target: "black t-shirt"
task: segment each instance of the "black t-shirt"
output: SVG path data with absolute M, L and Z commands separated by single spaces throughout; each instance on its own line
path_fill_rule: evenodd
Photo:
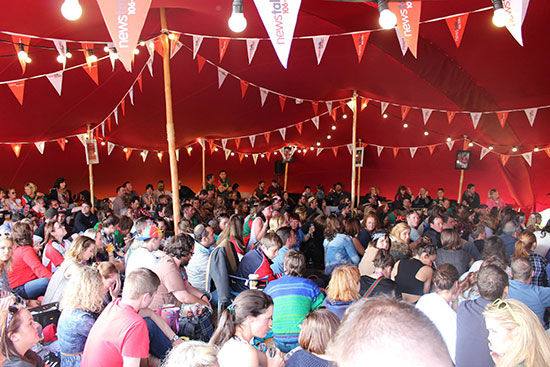
M 398 299 L 402 299 L 402 295 L 400 290 L 396 283 L 390 279 L 384 277 L 374 288 L 369 294 L 368 297 L 373 297 L 381 295 L 386 295 L 393 296 Z M 375 279 L 369 276 L 363 275 L 360 279 L 360 294 L 362 298 L 367 291 L 377 279 Z

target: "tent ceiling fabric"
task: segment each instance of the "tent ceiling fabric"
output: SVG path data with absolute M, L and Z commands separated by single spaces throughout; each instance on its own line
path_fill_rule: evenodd
M 403 57 L 394 30 L 371 32 L 362 61 L 358 63 L 352 36 L 331 37 L 319 66 L 316 59 L 311 39 L 294 39 L 287 70 L 281 66 L 269 40 L 262 40 L 249 66 L 244 40 L 231 40 L 223 61 L 219 62 L 218 40 L 205 38 L 199 51 L 200 55 L 244 80 L 283 94 L 311 100 L 329 100 L 351 97 L 354 89 L 363 96 L 398 104 L 445 110 L 491 111 L 542 106 L 550 101 L 546 15 L 550 9 L 549 2 L 531 0 L 523 27 L 524 48 L 520 46 L 505 28 L 496 28 L 491 24 L 492 10 L 470 14 L 460 48 L 456 47 L 444 20 L 421 24 L 417 60 L 409 52 Z M 258 89 L 250 87 L 242 99 L 238 80 L 228 76 L 219 90 L 216 68 L 207 63 L 199 74 L 192 52 L 192 37 L 182 36 L 179 40 L 185 45 L 171 61 L 176 146 L 182 147 L 200 137 L 215 139 L 256 134 L 290 125 L 314 116 L 310 103 L 297 104 L 288 99 L 282 112 L 276 95 L 270 94 L 262 108 Z M 7 86 L 0 86 L 0 104 L 2 108 L 2 132 L 0 142 L 37 142 L 85 132 L 87 123 L 98 124 L 106 118 L 128 90 L 147 61 L 148 52 L 144 49 L 136 56 L 133 73 L 127 73 L 118 60 L 113 72 L 109 60 L 99 61 L 99 85 L 95 84 L 82 68 L 66 71 L 63 77 L 63 91 L 60 97 L 46 78 L 27 80 L 25 87 L 24 103 L 21 107 Z M 402 129 L 400 107 L 389 105 L 389 119 L 380 118 L 380 105 L 374 102 L 358 115 L 358 137 L 371 144 L 406 147 L 442 143 L 448 135 L 458 139 L 465 135 L 485 146 L 502 145 L 500 153 L 510 153 L 512 145 L 520 145 L 522 152 L 550 143 L 549 110 L 539 110 L 534 127 L 530 126 L 523 112 L 511 112 L 503 129 L 495 114 L 484 115 L 476 131 L 468 114 L 458 114 L 450 125 L 444 113 L 434 112 L 424 127 L 421 110 L 411 110 L 407 118 L 410 128 Z M 0 30 L 53 38 L 83 41 L 111 41 L 95 0 L 80 0 L 85 13 L 76 23 L 65 20 L 59 10 L 62 1 L 19 0 L 3 4 Z M 161 56 L 155 54 L 152 78 L 146 66 L 143 73 L 143 93 L 134 87 L 134 107 L 126 100 L 126 112 L 106 135 L 107 139 L 123 146 L 151 150 L 166 150 L 165 115 Z M 167 7 L 168 28 L 173 31 L 234 38 L 226 25 L 231 11 L 231 0 L 185 1 L 154 1 L 142 33 L 145 39 L 160 32 L 159 7 Z M 314 0 L 303 0 L 294 36 L 333 34 L 379 28 L 377 8 L 365 3 L 348 3 Z M 547 201 L 534 172 L 548 172 L 548 160 L 536 159 L 531 169 L 522 159 L 503 167 L 496 158 L 489 167 L 506 185 L 501 188 L 506 199 L 528 209 Z M 326 116 L 321 118 L 321 129 L 317 131 L 311 122 L 304 124 L 302 136 L 293 128 L 288 130 L 285 143 L 277 132 L 271 135 L 270 149 L 292 142 L 312 147 L 319 140 L 323 147 L 350 143 L 350 120 L 339 120 L 337 131 L 330 131 L 332 120 Z M 491 5 L 491 1 L 423 1 L 421 21 L 471 11 Z M 28 65 L 23 78 L 60 70 L 55 51 L 31 47 L 32 63 Z M 21 69 L 12 44 L 0 43 L 0 81 L 21 79 Z M 238 37 L 266 39 L 267 35 L 253 1 L 244 0 L 248 28 Z M 244 138 L 240 145 L 241 152 L 261 152 L 269 149 L 264 139 L 258 136 L 254 147 Z M 436 155 L 426 158 L 427 174 L 441 164 L 452 166 L 452 154 L 445 162 Z M 374 170 L 383 161 L 383 168 L 394 165 L 397 169 L 411 163 L 387 157 L 369 167 Z M 75 52 L 67 67 L 85 63 L 83 52 Z M 30 45 L 52 47 L 52 41 L 33 39 Z M 473 161 L 479 165 L 479 148 L 474 148 Z M 432 132 L 429 136 L 422 135 L 425 127 Z M 10 37 L 2 33 L 0 39 L 10 41 Z M 333 138 L 329 141 L 324 137 L 330 132 Z M 227 148 L 235 149 L 234 143 L 230 141 Z M 320 103 L 319 112 L 326 110 Z

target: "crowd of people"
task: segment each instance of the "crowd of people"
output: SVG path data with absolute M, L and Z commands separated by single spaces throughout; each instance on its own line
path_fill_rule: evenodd
M 550 297 L 550 222 L 543 225 L 540 213 L 521 213 L 506 204 L 493 188 L 484 204 L 472 183 L 458 201 L 447 198 L 442 187 L 433 199 L 424 187 L 415 195 L 407 186 L 399 186 L 393 200 L 386 199 L 374 185 L 353 209 L 349 194 L 339 182 L 326 192 L 322 186 L 305 186 L 302 194 L 287 193 L 275 179 L 268 188 L 263 180 L 251 194 L 239 192 L 239 184 L 231 184 L 226 171 L 206 176 L 207 186 L 197 193 L 180 183 L 180 222 L 174 223 L 172 196 L 162 181 L 148 185 L 140 196 L 129 181 L 116 188 L 114 198 L 98 200 L 85 191 L 72 195 L 64 178 L 59 178 L 45 195 L 32 183 L 26 184 L 20 198 L 15 188 L 0 189 L 0 336 L 2 366 L 117 367 L 150 366 L 272 366 L 354 366 L 366 364 L 391 366 L 532 367 L 549 365 L 550 357 L 549 321 Z M 54 321 L 42 322 L 41 313 L 59 312 Z

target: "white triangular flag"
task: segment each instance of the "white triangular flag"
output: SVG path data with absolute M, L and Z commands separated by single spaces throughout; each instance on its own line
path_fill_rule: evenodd
M 509 1 L 504 1 L 503 6 L 506 13 L 509 17 L 509 21 L 506 23 L 506 27 L 511 34 L 520 45 L 523 46 L 522 31 L 522 27 L 524 16 L 527 10 L 528 2 L 526 3 L 522 0 L 513 0 Z
M 266 100 L 267 96 L 269 92 L 268 90 L 260 87 L 259 89 L 260 93 L 261 101 L 262 108 Z
M 86 144 L 87 134 L 83 133 L 84 134 L 78 134 L 77 137 L 84 147 L 86 147 Z
M 252 154 L 252 157 L 255 165 L 257 163 L 258 155 L 259 154 Z
M 195 59 L 201 45 L 204 38 L 204 36 L 194 35 L 193 36 L 193 59 Z
M 252 147 L 254 147 L 255 143 L 255 139 L 256 137 L 255 135 L 251 135 L 250 137 L 249 135 L 249 139 Z
M 356 99 L 350 99 L 347 103 L 346 101 L 346 105 L 351 109 L 353 113 L 355 113 L 356 103 Z
M 381 106 L 381 114 L 384 114 L 389 104 L 388 102 L 380 102 Z
M 324 35 L 326 36 L 316 36 L 312 38 L 316 55 L 317 59 L 317 64 L 319 65 L 320 63 L 328 42 L 330 36 L 328 35 Z
M 455 142 L 454 140 L 450 141 L 447 141 L 446 143 L 450 151 L 452 150 Z
M 490 149 L 483 147 L 482 147 L 480 155 L 480 160 L 482 160 L 490 151 Z
M 395 29 L 398 40 L 402 53 L 403 57 L 405 55 L 408 49 L 408 46 L 406 42 L 399 31 L 397 27 L 395 27 Z
M 247 39 L 246 42 L 248 58 L 249 65 L 250 64 L 254 56 L 258 46 L 260 40 L 258 39 Z
M 226 149 L 227 139 L 222 139 L 221 141 L 223 149 L 225 150 Z
M 63 69 L 65 69 L 66 61 L 66 57 L 67 49 L 66 45 L 67 41 L 66 40 L 52 39 L 53 42 L 60 56 L 65 57 L 64 61 L 63 62 Z
M 281 1 L 265 0 L 253 0 L 264 25 L 277 55 L 282 65 L 286 70 L 298 14 L 301 4 L 301 0 L 285 1 L 283 6 Z
M 537 114 L 538 109 L 536 108 L 530 108 L 524 110 L 531 126 L 533 126 L 535 118 Z
M 147 62 L 147 66 L 150 72 L 152 78 L 153 76 L 153 61 L 154 57 L 152 56 L 151 55 Z
M 39 150 L 40 154 L 43 154 L 44 152 L 45 142 L 36 142 L 35 145 L 38 150 Z
M 107 142 L 107 151 L 109 156 L 113 150 L 115 146 L 116 145 L 110 142 Z
M 482 114 L 481 112 L 471 112 L 470 115 L 471 115 L 472 123 L 473 123 L 474 129 L 477 129 L 478 124 Z
M 423 117 L 424 125 L 426 125 L 428 120 L 430 117 L 433 111 L 432 109 L 428 109 L 422 108 L 422 113 Z
M 224 81 L 228 74 L 229 73 L 225 70 L 219 67 L 218 68 L 218 88 L 222 88 L 221 87 Z
M 179 160 L 180 154 L 179 156 L 180 149 L 176 149 L 176 150 L 175 152 L 177 161 L 179 162 Z
M 109 57 L 112 67 L 112 71 L 114 71 L 115 67 L 115 62 L 118 58 L 118 56 L 117 54 L 110 50 L 109 51 Z
M 148 155 L 148 150 L 142 150 L 141 154 L 143 161 L 144 162 L 145 162 Z
M 414 157 L 418 148 L 416 147 L 411 147 L 409 148 L 410 152 L 411 158 L 415 158 Z
M 319 129 L 319 116 L 316 116 L 311 119 L 318 131 Z
M 205 147 L 205 143 L 204 139 L 200 138 L 199 137 L 198 142 L 198 143 L 202 146 L 200 147 L 204 149 Z
M 380 156 L 380 155 L 384 148 L 383 146 L 377 146 L 377 152 L 379 158 Z
M 322 152 L 324 148 L 317 148 L 316 156 L 317 156 Z
M 129 91 L 128 93 L 130 100 L 131 104 L 134 105 L 133 98 L 133 86 L 132 86 Z
M 296 104 L 301 104 L 305 101 L 302 99 L 301 99 L 296 98 L 295 101 Z
M 348 152 L 349 150 L 350 155 L 352 154 L 353 146 L 352 144 L 347 144 Z
M 225 159 L 227 160 L 229 156 L 231 153 L 232 152 L 228 149 L 224 149 L 225 155 Z
M 528 153 L 523 153 L 522 155 L 523 157 L 529 165 L 530 166 L 532 166 L 532 152 L 526 152 Z
M 181 41 L 178 41 L 175 46 L 175 47 L 171 49 L 171 51 L 170 58 L 174 58 L 172 57 L 182 48 L 183 44 Z
M 105 122 L 104 120 L 101 124 L 101 128 L 102 136 L 105 137 Z
M 334 102 L 330 101 L 326 101 L 325 103 L 328 111 L 330 115 L 332 112 L 332 103 Z
M 282 129 L 278 129 L 278 130 L 280 133 L 283 140 L 283 142 L 286 138 L 286 128 L 280 128 Z
M 116 125 L 118 125 L 118 105 L 113 112 L 114 117 Z
M 61 95 L 62 90 L 62 86 L 63 72 L 61 71 L 59 72 L 52 73 L 46 75 L 47 78 L 56 90 L 59 95 Z
M 149 40 L 151 41 L 146 42 L 146 47 L 149 53 L 150 57 L 154 58 L 155 49 L 154 44 L 154 40 Z
M 282 147 L 278 150 L 281 155 L 281 157 L 284 157 L 285 155 L 285 150 L 284 148 L 286 147 Z

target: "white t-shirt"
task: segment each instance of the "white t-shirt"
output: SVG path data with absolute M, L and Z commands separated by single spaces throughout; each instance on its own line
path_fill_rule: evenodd
M 126 272 L 125 270 L 126 276 L 134 270 L 143 267 L 152 270 L 154 266 L 158 261 L 156 257 L 145 247 L 141 247 L 132 251 L 126 259 Z
M 453 362 L 455 362 L 456 341 L 457 325 L 457 319 L 456 312 L 452 308 L 441 296 L 436 293 L 432 293 L 421 296 L 416 305 L 416 308 L 422 311 L 435 325 L 441 334 L 446 344 Z
M 221 367 L 243 367 L 243 356 L 249 355 L 250 351 L 251 345 L 245 341 L 242 340 L 235 337 L 233 337 L 224 344 L 219 351 L 217 356 L 219 365 Z

